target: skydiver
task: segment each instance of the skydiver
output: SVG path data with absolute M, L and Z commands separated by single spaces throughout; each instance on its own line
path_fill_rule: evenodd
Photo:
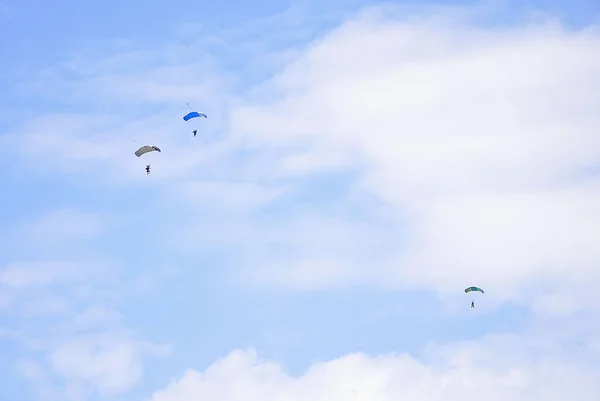
M 471 308 L 475 308 L 475 305 L 473 300 L 471 303 Z
M 194 131 L 193 129 L 193 136 L 196 137 L 197 133 L 197 132 L 196 128 Z
M 147 174 L 148 176 L 150 173 L 150 169 L 151 169 L 150 165 L 146 165 L 146 169 L 145 167 Z

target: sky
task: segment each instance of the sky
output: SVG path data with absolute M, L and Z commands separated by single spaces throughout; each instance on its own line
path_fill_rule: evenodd
M 44 2 L 31 0 L 0 2 L 0 200 L 0 383 L 3 401 L 399 401 L 454 401 L 474 396 L 492 401 L 597 401 L 600 390 L 600 140 L 600 4 L 595 0 L 377 2 L 364 0 L 219 2 L 165 1 Z M 133 153 L 142 145 L 157 145 L 163 150 L 137 157 Z M 206 113 L 207 119 L 182 120 L 191 109 Z M 483 287 L 485 294 L 464 294 L 465 286 Z

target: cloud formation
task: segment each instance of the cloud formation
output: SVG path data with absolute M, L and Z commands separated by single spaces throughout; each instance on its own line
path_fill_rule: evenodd
M 418 18 L 388 18 L 385 8 L 368 10 L 326 36 L 253 93 L 252 99 L 232 111 L 231 133 L 270 168 L 261 170 L 261 180 L 300 183 L 302 178 L 352 171 L 358 178 L 339 199 L 337 211 L 300 207 L 279 222 L 227 231 L 222 240 L 238 236 L 248 279 L 277 288 L 321 289 L 369 283 L 380 288 L 422 288 L 434 290 L 452 304 L 452 294 L 467 283 L 481 283 L 493 296 L 487 302 L 497 305 L 511 300 L 529 307 L 549 325 L 535 335 L 496 336 L 473 343 L 447 345 L 428 363 L 408 354 L 372 357 L 360 354 L 312 365 L 304 375 L 292 378 L 275 362 L 258 361 L 254 352 L 236 351 L 201 372 L 190 370 L 164 390 L 156 392 L 151 401 L 172 401 L 218 397 L 225 400 L 457 400 L 476 393 L 493 400 L 564 399 L 574 397 L 594 401 L 599 391 L 596 297 L 589 289 L 600 282 L 596 266 L 600 261 L 596 240 L 600 218 L 598 168 L 600 157 L 600 119 L 595 109 L 600 100 L 600 36 L 596 27 L 570 30 L 553 20 L 518 26 L 481 27 L 466 13 L 455 19 L 436 14 Z M 567 315 L 580 320 L 584 312 L 591 324 L 582 331 L 561 332 Z M 349 223 L 349 204 L 368 215 L 365 225 Z M 358 255 L 379 239 L 386 245 L 367 260 Z M 384 213 L 392 224 L 378 231 L 371 223 L 381 223 Z M 385 241 L 394 232 L 397 241 Z
M 512 349 L 521 339 L 499 337 L 482 344 L 466 344 L 450 350 L 436 351 L 435 363 L 423 362 L 407 354 L 392 354 L 373 357 L 360 353 L 343 356 L 338 359 L 316 363 L 308 368 L 305 373 L 297 377 L 288 375 L 280 365 L 271 361 L 260 360 L 254 350 L 234 351 L 202 371 L 188 370 L 181 379 L 174 381 L 165 389 L 157 392 L 151 397 L 150 401 L 179 401 L 218 398 L 225 401 L 257 400 L 322 401 L 354 400 L 359 401 L 376 400 L 383 401 L 402 400 L 421 401 L 462 400 L 473 395 L 496 401 L 509 399 L 516 401 L 535 399 L 559 401 L 575 396 L 582 400 L 595 400 L 599 389 L 600 370 L 587 370 L 575 364 L 556 360 L 552 355 L 531 361 L 528 354 L 522 355 Z M 501 344 L 506 348 L 495 348 Z
M 596 266 L 600 258 L 593 236 L 600 221 L 598 167 L 600 156 L 599 118 L 594 106 L 599 102 L 600 37 L 595 29 L 568 30 L 554 21 L 511 27 L 482 27 L 467 18 L 454 20 L 437 15 L 401 20 L 386 17 L 385 12 L 377 9 L 366 12 L 336 29 L 262 87 L 264 101 L 259 97 L 232 112 L 232 131 L 243 140 L 262 147 L 286 146 L 296 151 L 281 154 L 270 174 L 279 177 L 307 176 L 326 170 L 358 169 L 360 176 L 343 202 L 374 196 L 392 208 L 409 223 L 409 235 L 397 240 L 397 247 L 410 249 L 383 260 L 374 255 L 378 283 L 411 283 L 445 292 L 454 291 L 465 282 L 481 283 L 504 299 L 519 297 L 529 280 L 542 279 L 557 283 L 598 281 Z M 280 275 L 290 274 L 288 286 L 295 287 L 294 270 L 281 269 Z M 327 277 L 332 272 L 325 266 L 321 274 Z M 315 272 L 306 270 L 307 276 L 316 277 Z M 332 286 L 339 276 L 331 274 Z M 349 264 L 347 274 L 356 273 Z
M 492 335 L 478 341 L 427 347 L 420 356 L 412 353 L 374 356 L 358 353 L 312 365 L 303 376 L 291 376 L 278 363 L 259 361 L 255 351 L 234 351 L 202 372 L 190 370 L 166 389 L 155 391 L 151 401 L 170 401 L 217 398 L 225 400 L 452 400 L 479 393 L 492 400 L 565 399 L 595 400 L 599 392 L 599 299 L 590 289 L 600 285 L 597 229 L 600 225 L 600 115 L 600 31 L 597 26 L 569 30 L 555 20 L 534 21 L 521 26 L 483 26 L 466 7 L 404 14 L 389 6 L 367 9 L 308 45 L 296 43 L 307 35 L 298 20 L 287 16 L 293 26 L 267 46 L 263 34 L 249 35 L 239 48 L 242 55 L 262 52 L 241 69 L 254 79 L 245 80 L 221 71 L 221 58 L 243 34 L 235 30 L 186 45 L 171 42 L 158 49 L 137 49 L 131 42 L 111 58 L 93 51 L 46 70 L 19 89 L 41 93 L 65 107 L 35 115 L 0 139 L 17 150 L 24 170 L 43 155 L 46 167 L 36 178 L 67 174 L 105 200 L 110 214 L 87 212 L 94 208 L 45 210 L 45 218 L 17 222 L 2 247 L 9 251 L 15 239 L 27 239 L 37 258 L 25 258 L 6 253 L 0 273 L 0 305 L 10 320 L 1 334 L 23 348 L 17 371 L 50 392 L 61 381 L 73 398 L 122 395 L 144 379 L 144 356 L 166 356 L 171 348 L 146 342 L 153 334 L 132 331 L 118 304 L 137 293 L 152 290 L 164 276 L 152 277 L 152 271 L 179 272 L 178 296 L 196 283 L 191 272 L 220 272 L 229 279 L 221 297 L 228 299 L 239 289 L 256 290 L 276 306 L 280 292 L 320 294 L 364 286 L 376 291 L 426 290 L 449 312 L 479 317 L 513 303 L 526 308 L 533 318 L 526 334 Z M 190 138 L 191 127 L 180 120 L 187 101 L 209 114 L 198 138 Z M 142 172 L 146 161 L 132 156 L 139 144 L 158 144 L 164 151 L 152 159 L 154 170 L 149 178 Z M 475 311 L 465 310 L 464 286 L 479 285 L 488 293 Z M 161 293 L 161 307 L 176 316 L 173 304 L 198 300 Z M 113 228 L 115 215 L 127 216 L 112 242 L 101 236 Z M 39 330 L 28 318 L 48 319 L 50 323 Z M 205 275 L 197 281 L 211 288 L 215 276 Z M 290 327 L 273 327 L 271 333 L 290 333 Z M 268 74 L 256 66 L 271 59 Z M 200 77 L 202 82 L 190 84 L 186 77 Z M 232 332 L 249 328 L 231 325 Z M 179 328 L 185 336 L 187 320 Z
M 139 339 L 140 335 L 129 330 L 118 309 L 121 298 L 126 295 L 130 298 L 137 294 L 125 292 L 128 284 L 121 282 L 113 264 L 103 265 L 99 262 L 80 261 L 28 262 L 15 263 L 0 268 L 0 293 L 3 297 L 2 311 L 3 315 L 2 339 L 10 341 L 12 352 L 16 352 L 15 371 L 36 384 L 35 390 L 39 392 L 40 397 L 48 399 L 88 399 L 96 394 L 105 395 L 115 395 L 125 392 L 143 379 L 143 357 L 166 357 L 170 351 L 169 346 L 155 344 Z

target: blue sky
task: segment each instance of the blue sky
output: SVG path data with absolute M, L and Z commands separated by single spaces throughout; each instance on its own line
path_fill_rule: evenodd
M 600 4 L 591 0 L 519 2 L 515 1 L 388 3 L 337 0 L 324 2 L 197 3 L 192 1 L 77 3 L 8 2 L 0 6 L 0 90 L 0 119 L 2 207 L 0 211 L 0 379 L 3 400 L 131 400 L 176 401 L 186 399 L 260 400 L 375 399 L 453 400 L 466 391 L 493 392 L 504 400 L 559 399 L 577 389 L 579 400 L 595 400 L 600 376 L 600 305 L 589 288 L 600 285 L 597 244 L 600 143 L 597 109 L 600 94 Z M 160 146 L 164 152 L 135 157 L 132 153 L 143 144 Z M 183 122 L 188 103 L 209 118 Z M 465 295 L 462 288 L 473 285 L 483 286 L 487 294 Z M 154 166 L 149 177 L 144 172 L 146 160 Z

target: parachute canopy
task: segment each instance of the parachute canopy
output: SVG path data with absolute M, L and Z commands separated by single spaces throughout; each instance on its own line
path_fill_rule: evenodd
M 464 290 L 466 294 L 467 293 L 474 291 L 475 291 L 483 293 L 485 292 L 480 288 L 476 287 L 469 287 Z
M 203 113 L 192 111 L 183 117 L 184 121 L 187 121 L 193 118 L 202 117 L 207 118 L 207 116 Z
M 160 152 L 162 151 L 158 148 L 159 147 L 146 145 L 141 147 L 135 152 L 135 154 L 138 158 L 139 157 L 144 154 L 147 153 L 155 151 Z

